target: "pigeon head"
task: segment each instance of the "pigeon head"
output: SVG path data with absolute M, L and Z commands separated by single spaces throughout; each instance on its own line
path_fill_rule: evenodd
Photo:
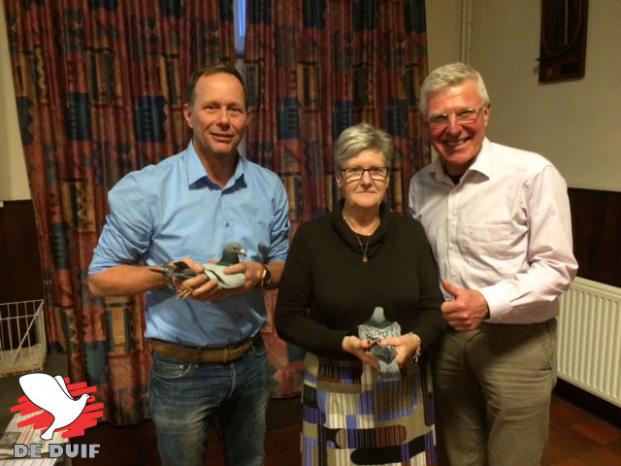
M 239 263 L 239 255 L 245 256 L 246 252 L 239 243 L 235 242 L 231 242 L 226 244 L 223 250 L 223 253 L 218 265 L 223 265 L 227 266 Z
M 371 316 L 366 324 L 372 327 L 379 328 L 385 328 L 389 326 L 392 322 L 388 321 L 385 317 L 383 308 L 378 306 L 374 310 Z

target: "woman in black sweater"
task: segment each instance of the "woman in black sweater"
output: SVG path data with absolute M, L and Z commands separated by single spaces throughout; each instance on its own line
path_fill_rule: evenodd
M 437 268 L 423 229 L 414 219 L 389 213 L 384 203 L 393 148 L 392 141 L 388 134 L 365 123 L 344 130 L 336 144 L 337 183 L 344 197 L 333 213 L 300 226 L 291 245 L 280 288 L 276 312 L 276 324 L 279 336 L 306 349 L 303 400 L 302 465 L 348 466 L 358 464 L 436 464 L 435 437 L 430 377 L 427 367 L 418 357 L 447 327 L 440 311 L 442 299 L 438 284 Z M 387 321 L 399 323 L 401 334 L 376 341 L 366 338 L 358 338 L 359 326 L 368 321 L 376 307 L 383 308 Z M 391 366 L 398 368 L 396 377 L 384 377 L 386 368 L 380 366 L 375 345 L 390 349 Z

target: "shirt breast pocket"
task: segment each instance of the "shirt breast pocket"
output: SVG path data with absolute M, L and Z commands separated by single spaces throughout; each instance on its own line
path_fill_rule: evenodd
M 525 257 L 526 248 L 524 242 L 525 236 L 515 225 L 508 223 L 499 223 L 495 224 L 473 224 L 465 225 L 463 229 L 462 248 L 465 262 L 478 270 L 493 272 L 506 276 L 517 273 Z

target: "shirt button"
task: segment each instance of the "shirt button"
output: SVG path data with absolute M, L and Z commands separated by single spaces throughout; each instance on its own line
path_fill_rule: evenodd
M 225 222 L 225 227 L 229 228 L 228 227 L 230 226 L 229 222 Z

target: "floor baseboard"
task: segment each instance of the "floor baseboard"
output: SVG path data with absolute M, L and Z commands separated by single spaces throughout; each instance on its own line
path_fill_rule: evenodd
M 611 403 L 564 380 L 558 379 L 556 386 L 553 392 L 557 396 L 595 415 L 621 429 L 621 407 Z

